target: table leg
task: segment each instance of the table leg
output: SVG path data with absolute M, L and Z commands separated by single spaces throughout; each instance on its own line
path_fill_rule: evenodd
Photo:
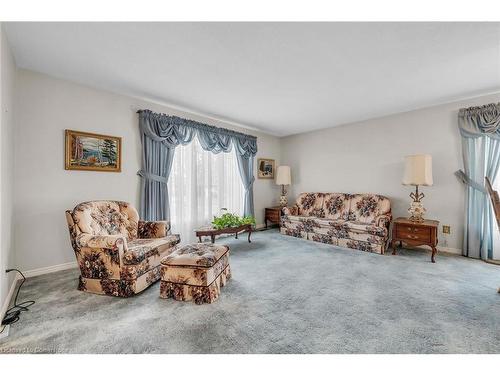
M 238 232 L 236 232 L 235 237 L 235 239 L 238 239 Z
M 250 238 L 252 231 L 250 228 L 248 231 L 248 242 L 251 243 L 251 239 Z
M 432 246 L 432 250 L 431 261 L 433 263 L 435 263 L 435 256 L 437 253 L 437 248 L 434 246 Z
M 211 235 L 211 243 L 214 244 L 215 242 L 215 235 Z
M 202 241 L 202 237 L 200 236 L 198 236 L 200 244 Z
M 396 255 L 396 245 L 395 247 L 396 241 L 393 240 L 391 243 L 391 246 L 393 250 L 392 253 L 392 255 Z

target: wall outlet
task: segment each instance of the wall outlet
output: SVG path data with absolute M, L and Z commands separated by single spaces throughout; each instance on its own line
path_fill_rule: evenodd
M 450 234 L 451 232 L 451 227 L 448 225 L 443 225 L 442 230 L 443 234 Z

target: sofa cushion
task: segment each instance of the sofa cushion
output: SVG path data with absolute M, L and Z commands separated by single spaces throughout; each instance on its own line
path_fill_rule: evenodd
M 304 216 L 309 216 L 324 217 L 325 215 L 323 208 L 324 193 L 301 193 L 298 197 L 296 203 L 299 209 L 299 215 Z
M 351 195 L 342 193 L 325 193 L 324 198 L 323 209 L 325 214 L 324 218 L 334 220 L 344 219 L 348 217 L 349 210 L 350 206 L 350 199 Z
M 318 218 L 311 216 L 288 216 L 282 220 L 282 224 L 285 228 L 296 229 L 300 231 L 308 232 L 312 232 L 313 228 L 320 225 L 316 222 Z
M 128 249 L 124 254 L 123 263 L 129 265 L 140 264 L 143 260 L 156 255 L 165 256 L 171 253 L 175 249 L 175 245 L 179 243 L 180 239 L 179 235 L 175 234 L 161 238 L 143 239 L 138 239 L 128 242 Z
M 73 223 L 78 226 L 81 232 L 93 235 L 115 235 L 120 234 L 126 237 L 127 239 L 132 240 L 137 238 L 138 222 L 139 217 L 135 208 L 128 203 L 117 201 L 94 201 L 81 203 L 75 207 L 72 213 Z
M 342 226 L 345 222 L 346 221 L 341 219 L 335 220 L 324 218 L 314 218 L 314 220 L 318 226 L 319 227 L 329 228 L 334 227 Z
M 390 211 L 390 201 L 386 197 L 373 194 L 356 194 L 351 196 L 350 203 L 349 215 L 347 219 L 350 221 L 356 221 L 364 223 L 375 223 L 375 218 Z
M 388 237 L 388 229 L 385 227 L 379 227 L 374 225 L 356 221 L 348 221 L 343 224 L 349 232 L 362 233 L 367 233 L 372 235 L 381 237 L 386 238 Z
M 168 266 L 187 266 L 208 267 L 212 267 L 222 257 L 229 251 L 229 247 L 225 245 L 220 245 L 205 243 L 197 243 L 183 246 L 177 246 L 174 251 L 162 259 L 161 264 Z

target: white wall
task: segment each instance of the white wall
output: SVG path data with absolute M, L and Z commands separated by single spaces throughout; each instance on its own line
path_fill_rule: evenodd
M 226 123 L 188 114 L 159 105 L 107 92 L 97 90 L 30 71 L 19 69 L 17 79 L 16 126 L 15 222 L 16 259 L 20 269 L 29 270 L 75 261 L 63 212 L 84 200 L 109 199 L 129 201 L 138 207 L 139 197 L 139 177 L 135 174 L 140 168 L 140 142 L 136 109 L 145 108 L 204 122 L 212 125 L 235 129 L 258 137 L 258 157 L 274 158 L 279 165 L 280 145 L 279 138 L 246 129 L 239 129 Z M 69 129 L 122 136 L 122 173 L 110 173 L 83 171 L 64 171 L 64 129 Z M 256 220 L 262 224 L 264 207 L 275 204 L 280 191 L 273 181 L 256 179 L 254 186 Z
M 457 129 L 457 110 L 462 107 L 500 101 L 500 94 L 463 101 L 298 135 L 280 138 L 245 129 L 239 129 L 229 124 L 185 113 L 160 105 L 83 86 L 30 71 L 18 69 L 16 77 L 15 180 L 15 223 L 16 265 L 25 271 L 74 261 L 64 217 L 64 210 L 72 208 L 81 201 L 97 199 L 116 199 L 129 201 L 138 206 L 139 194 L 139 178 L 135 175 L 140 166 L 140 143 L 136 108 L 147 108 L 257 135 L 259 150 L 257 157 L 275 158 L 277 164 L 289 164 L 292 169 L 292 199 L 301 191 L 373 192 L 387 195 L 392 200 L 394 216 L 406 216 L 411 188 L 401 185 L 404 155 L 427 152 L 433 156 L 434 168 L 434 187 L 423 188 L 429 218 L 434 218 L 451 226 L 452 234 L 446 238 L 440 233 L 440 246 L 461 249 L 464 208 L 464 188 L 452 173 L 462 167 L 460 136 Z M 110 173 L 64 170 L 64 128 L 121 136 L 123 140 L 122 173 Z M 254 187 L 257 222 L 262 224 L 264 207 L 276 204 L 280 189 L 272 181 L 256 179 Z M 2 119 L 13 115 L 2 112 Z
M 14 273 L 6 274 L 5 269 L 14 267 L 13 225 L 13 193 L 14 151 L 13 143 L 14 139 L 14 84 L 16 68 L 7 39 L 0 24 L 0 76 L 1 86 L 0 99 L 1 105 L 0 128 L 0 160 L 1 164 L 0 183 L 0 285 L 0 321 L 3 316 L 6 300 L 7 295 L 14 278 Z
M 292 175 L 292 199 L 300 192 L 371 192 L 386 195 L 391 199 L 394 217 L 406 216 L 410 200 L 408 196 L 413 188 L 401 185 L 403 170 L 403 157 L 410 154 L 427 153 L 432 155 L 433 161 L 434 186 L 420 188 L 426 195 L 423 202 L 428 211 L 426 217 L 439 220 L 443 224 L 451 225 L 451 235 L 444 237 L 440 231 L 439 245 L 461 250 L 463 231 L 464 205 L 464 187 L 453 174 L 458 169 L 462 169 L 461 143 L 457 123 L 458 108 L 500 101 L 500 94 L 497 94 L 389 116 L 332 128 L 282 138 L 281 162 L 291 165 Z

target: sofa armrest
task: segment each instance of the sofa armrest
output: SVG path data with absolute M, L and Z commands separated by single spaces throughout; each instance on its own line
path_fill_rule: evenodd
M 295 206 L 285 207 L 282 208 L 282 213 L 284 216 L 293 215 L 298 215 L 299 209 L 297 205 L 293 205 Z
M 390 223 L 392 219 L 392 215 L 389 213 L 390 214 L 385 214 L 376 216 L 375 221 L 375 225 L 379 227 L 384 227 L 389 228 Z
M 143 239 L 148 238 L 160 238 L 165 237 L 168 235 L 170 228 L 170 221 L 151 221 L 139 220 L 138 227 L 138 237 Z
M 122 261 L 124 254 L 127 250 L 127 239 L 122 235 L 94 235 L 83 233 L 76 237 L 76 244 L 78 248 L 86 247 L 94 249 L 102 249 L 104 252 L 109 253 L 109 250 L 118 254 L 120 266 L 122 265 Z

